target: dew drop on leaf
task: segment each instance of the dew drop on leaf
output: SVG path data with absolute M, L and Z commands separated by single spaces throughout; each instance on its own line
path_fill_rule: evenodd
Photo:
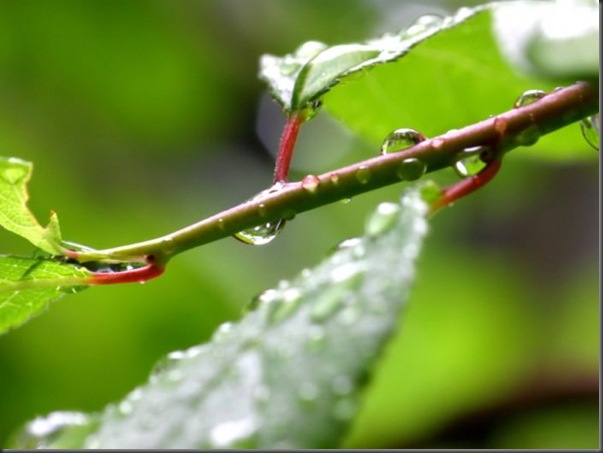
M 299 401 L 303 407 L 308 408 L 316 404 L 318 400 L 319 394 L 319 390 L 315 383 L 309 382 L 303 382 L 299 387 L 297 392 L 297 396 Z
M 580 126 L 583 136 L 589 145 L 598 151 L 599 150 L 600 134 L 600 120 L 599 113 L 591 116 L 583 119 L 580 122 Z
M 408 128 L 400 128 L 389 134 L 384 140 L 381 146 L 381 155 L 403 150 L 411 147 L 425 140 L 425 136 L 415 130 Z
M 513 108 L 519 108 L 524 106 L 529 105 L 546 96 L 548 94 L 544 91 L 540 90 L 529 90 L 521 94 L 517 99 L 514 104 Z
M 391 229 L 396 223 L 400 207 L 397 203 L 385 202 L 379 204 L 376 209 L 368 219 L 367 221 L 365 230 L 367 235 L 373 237 L 377 236 Z
M 427 167 L 424 162 L 416 158 L 409 158 L 403 160 L 399 165 L 397 169 L 397 173 L 398 177 L 402 180 L 408 181 L 412 181 L 416 180 L 420 178 L 426 173 Z
M 20 449 L 28 449 L 49 448 L 56 441 L 67 431 L 74 428 L 84 428 L 91 425 L 93 421 L 88 415 L 78 412 L 58 411 L 49 414 L 43 417 L 39 417 L 27 423 L 23 429 L 17 436 L 16 443 L 16 447 Z
M 405 35 L 409 37 L 418 35 L 418 34 L 438 28 L 442 25 L 443 21 L 442 17 L 435 15 L 428 14 L 421 16 L 406 30 Z

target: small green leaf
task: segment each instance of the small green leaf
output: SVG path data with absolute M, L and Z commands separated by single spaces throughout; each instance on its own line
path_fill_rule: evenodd
M 209 343 L 171 354 L 157 366 L 148 383 L 130 393 L 123 401 L 108 407 L 100 416 L 100 427 L 80 448 L 333 448 L 340 444 L 357 410 L 361 391 L 365 386 L 378 357 L 394 331 L 414 276 L 414 264 L 427 230 L 428 205 L 422 200 L 420 188 L 408 189 L 400 204 L 386 203 L 367 220 L 366 236 L 345 241 L 319 265 L 303 272 L 290 282 L 281 282 L 278 287 L 266 291 L 251 303 L 247 315 L 238 323 L 221 325 Z
M 51 213 L 49 225 L 45 228 L 40 225 L 31 211 L 27 207 L 28 196 L 27 189 L 27 184 L 31 176 L 33 165 L 29 162 L 14 158 L 0 157 L 0 226 L 28 240 L 39 249 L 51 254 L 60 254 L 58 246 L 61 242 L 59 223 L 55 213 Z
M 86 269 L 69 264 L 47 259 L 37 258 L 26 258 L 10 256 L 0 256 L 0 335 L 5 332 L 22 324 L 30 318 L 44 310 L 49 303 L 61 297 L 66 293 L 78 291 L 84 287 L 90 274 Z

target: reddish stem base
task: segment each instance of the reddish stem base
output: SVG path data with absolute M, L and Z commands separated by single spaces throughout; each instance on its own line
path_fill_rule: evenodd
M 303 121 L 300 114 L 293 114 L 288 118 L 283 130 L 280 140 L 278 154 L 276 159 L 274 177 L 274 183 L 282 183 L 287 181 L 291 161 L 295 145 L 300 127 Z
M 153 263 L 151 263 L 143 267 L 117 272 L 93 272 L 89 283 L 93 285 L 101 285 L 127 283 L 144 283 L 147 281 L 162 275 L 165 270 L 165 266 Z
M 443 189 L 442 196 L 431 205 L 430 210 L 433 213 L 472 193 L 486 184 L 491 181 L 501 168 L 501 159 L 496 159 L 487 164 L 485 168 L 476 175 L 466 178 L 453 185 Z

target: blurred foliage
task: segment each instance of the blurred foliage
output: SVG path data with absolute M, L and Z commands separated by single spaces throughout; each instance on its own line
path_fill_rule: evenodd
M 258 114 L 264 88 L 257 78 L 259 54 L 285 54 L 302 42 L 315 39 L 332 44 L 353 41 L 409 24 L 418 14 L 462 6 L 457 2 L 404 2 L 291 0 L 129 1 L 38 1 L 0 2 L 0 154 L 33 161 L 37 168 L 30 186 L 31 207 L 43 219 L 51 208 L 60 214 L 63 238 L 98 248 L 156 237 L 240 202 L 269 184 L 273 160 L 258 138 L 256 127 L 268 143 L 278 139 L 281 118 L 269 112 Z M 388 348 L 346 445 L 401 447 L 414 444 L 445 446 L 570 448 L 598 446 L 598 386 L 599 349 L 598 216 L 598 170 L 593 163 L 553 164 L 516 159 L 510 154 L 499 177 L 488 187 L 434 218 L 406 319 L 396 340 Z M 361 233 L 367 212 L 381 200 L 397 200 L 403 187 L 392 187 L 298 216 L 274 242 L 258 249 L 227 240 L 205 246 L 175 259 L 164 276 L 147 284 L 96 288 L 65 298 L 23 328 L 0 337 L 0 444 L 26 420 L 56 410 L 98 411 L 145 380 L 153 364 L 168 352 L 205 341 L 222 321 L 238 319 L 243 305 L 256 294 L 316 262 L 339 240 Z M 321 115 L 302 132 L 292 175 L 321 171 L 367 157 L 376 151 Z M 516 398 L 535 380 L 582 395 L 582 407 L 546 400 L 529 412 L 530 400 L 477 434 L 464 423 L 455 429 L 464 433 L 461 442 L 441 435 L 455 420 Z M 0 251 L 30 255 L 32 247 L 0 231 Z M 454 180 L 453 170 L 434 176 L 443 183 Z

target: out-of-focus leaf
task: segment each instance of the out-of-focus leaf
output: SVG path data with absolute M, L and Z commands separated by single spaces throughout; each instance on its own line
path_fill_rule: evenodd
M 358 400 L 376 359 L 395 328 L 400 310 L 405 305 L 408 289 L 414 275 L 414 264 L 427 229 L 426 216 L 428 211 L 421 189 L 415 187 L 406 192 L 400 204 L 382 203 L 367 221 L 365 237 L 345 241 L 317 267 L 303 271 L 298 277 L 265 292 L 251 303 L 251 311 L 239 323 L 221 325 L 210 343 L 170 354 L 167 360 L 159 365 L 147 384 L 135 390 L 121 402 L 108 408 L 101 416 L 100 428 L 90 436 L 82 447 L 91 448 L 317 448 L 338 447 L 357 409 Z
M 47 259 L 27 258 L 8 256 L 0 256 L 0 334 L 25 322 L 33 316 L 39 314 L 51 302 L 70 292 L 75 292 L 85 287 L 87 279 L 90 275 L 89 271 L 80 267 Z
M 518 70 L 548 79 L 574 80 L 587 78 L 596 79 L 599 74 L 599 5 L 594 3 L 585 3 L 513 2 L 504 7 L 494 9 L 494 31 L 503 53 Z
M 58 219 L 54 213 L 51 214 L 50 221 L 46 228 L 41 226 L 27 206 L 28 195 L 27 190 L 27 184 L 31 176 L 33 165 L 29 162 L 14 158 L 0 157 L 0 226 L 28 240 L 39 249 L 52 254 L 60 253 L 57 248 L 61 241 Z

